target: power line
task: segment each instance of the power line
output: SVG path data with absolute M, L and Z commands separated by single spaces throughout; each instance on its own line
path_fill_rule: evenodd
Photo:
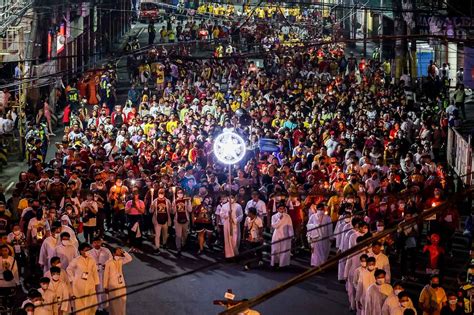
M 449 206 L 461 198 L 474 191 L 474 189 L 471 188 L 466 191 L 459 193 L 452 197 L 447 201 L 437 206 L 425 211 L 421 214 L 408 221 L 400 223 L 397 227 L 391 228 L 369 238 L 359 243 L 350 249 L 334 256 L 318 267 L 313 267 L 281 284 L 276 287 L 265 292 L 247 301 L 242 302 L 231 308 L 220 313 L 222 315 L 236 314 L 261 303 L 299 283 L 304 281 L 338 263 L 340 259 L 346 258 L 347 256 L 355 253 L 386 236 L 395 232 L 399 229 L 403 229 L 415 225 L 420 221 L 435 215 L 444 210 Z

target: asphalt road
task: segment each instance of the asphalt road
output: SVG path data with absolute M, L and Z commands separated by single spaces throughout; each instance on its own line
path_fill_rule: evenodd
M 176 258 L 174 250 L 162 251 L 159 256 L 152 253 L 132 254 L 134 260 L 124 267 L 125 278 L 128 285 L 150 280 L 170 278 L 174 278 L 129 296 L 127 302 L 127 314 L 195 314 L 216 314 L 225 308 L 214 305 L 212 301 L 222 299 L 227 289 L 232 289 L 237 299 L 250 298 L 272 288 L 305 270 L 309 265 L 308 257 L 294 259 L 291 266 L 282 270 L 272 270 L 267 259 L 263 267 L 244 271 L 242 263 L 229 263 L 225 262 L 214 264 L 217 260 L 222 261 L 222 250 L 197 256 L 195 248 L 191 248 L 188 253 L 184 251 L 182 257 Z M 254 308 L 264 314 L 310 314 L 321 313 L 344 314 L 348 313 L 347 296 L 343 286 L 337 282 L 336 270 L 333 270 L 311 279 L 286 291 Z M 200 270 L 194 273 L 182 275 L 192 270 Z M 129 292 L 139 288 L 129 288 Z

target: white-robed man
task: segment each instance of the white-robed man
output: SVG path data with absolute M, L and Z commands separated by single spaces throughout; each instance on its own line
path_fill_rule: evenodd
M 343 229 L 340 231 L 341 235 L 341 237 L 338 249 L 338 253 L 343 252 L 348 248 L 350 236 L 354 233 L 356 232 L 357 227 L 359 220 L 358 218 L 351 218 L 351 221 L 345 224 Z M 344 276 L 345 266 L 347 259 L 343 258 L 339 260 L 338 265 L 338 279 L 341 283 L 345 280 Z
M 77 248 L 74 246 L 69 233 L 67 232 L 62 232 L 60 236 L 61 241 L 58 245 L 55 250 L 54 256 L 56 256 L 60 258 L 61 264 L 61 268 L 65 270 L 66 270 L 70 263 L 74 258 L 78 256 Z
M 285 202 L 279 202 L 277 206 L 277 213 L 272 216 L 271 221 L 271 226 L 273 230 L 271 250 L 271 266 L 277 265 L 280 267 L 282 267 L 290 265 L 291 253 L 292 238 L 294 235 L 294 231 L 291 218 L 286 212 L 286 206 Z
M 364 315 L 364 310 L 366 293 L 369 286 L 375 283 L 375 278 L 374 273 L 376 269 L 375 264 L 375 258 L 370 256 L 367 260 L 367 268 L 360 271 L 358 282 L 357 284 L 355 297 L 357 309 L 357 315 Z
M 375 278 L 375 283 L 368 287 L 365 298 L 364 305 L 364 315 L 380 315 L 382 312 L 382 307 L 387 297 L 393 294 L 393 289 L 391 285 L 387 283 L 385 279 L 386 273 L 383 269 L 377 269 L 374 274 Z
M 348 297 L 350 302 L 351 309 L 355 309 L 356 305 L 355 304 L 355 299 L 356 287 L 353 280 L 354 272 L 360 265 L 360 253 L 364 253 L 365 249 L 361 249 L 357 254 L 352 255 L 347 259 L 345 267 L 344 276 L 347 280 L 346 285 L 346 289 L 348 293 Z M 364 240 L 364 236 L 358 236 L 362 234 L 363 233 L 357 232 L 352 235 L 349 244 L 349 249 L 356 245 L 360 242 Z M 352 244 L 353 239 L 356 235 L 355 244 Z
M 54 267 L 58 267 L 60 271 L 60 277 L 61 281 L 68 285 L 70 283 L 66 270 L 61 267 L 61 261 L 59 257 L 55 256 L 53 256 L 50 261 L 50 264 L 51 266 L 50 270 L 45 273 L 44 272 L 44 277 L 52 278 L 51 271 L 51 267 L 52 268 Z
M 225 258 L 232 258 L 238 255 L 238 250 L 240 243 L 240 223 L 243 218 L 243 211 L 241 206 L 236 202 L 236 198 L 234 194 L 231 194 L 229 197 L 228 202 L 223 205 L 220 212 L 220 217 L 222 221 L 223 225 L 224 240 L 225 250 Z
M 350 229 L 352 229 L 352 225 L 351 222 L 352 218 L 351 213 L 346 211 L 345 213 L 339 216 L 335 227 L 334 232 L 335 245 L 336 249 L 339 249 L 341 245 L 341 241 L 344 234 L 346 232 Z
M 185 197 L 184 190 L 179 187 L 176 192 L 176 197 L 172 203 L 172 213 L 174 216 L 175 240 L 177 252 L 178 256 L 181 254 L 181 250 L 184 245 L 187 238 L 189 226 L 190 218 L 190 213 L 192 212 L 191 199 Z
M 57 234 L 60 228 L 57 226 L 52 226 L 51 229 L 51 235 L 46 238 L 43 242 L 41 246 L 38 262 L 39 264 L 43 269 L 43 273 L 46 273 L 50 268 L 51 267 L 50 262 L 51 258 L 55 256 L 55 250 L 58 244 L 58 241 Z
M 72 288 L 72 295 L 78 297 L 87 296 L 83 298 L 78 298 L 74 300 L 74 308 L 75 314 L 82 315 L 95 315 L 98 306 L 92 306 L 97 304 L 96 288 L 99 284 L 99 277 L 94 259 L 89 256 L 88 252 L 92 247 L 86 243 L 79 244 L 80 255 L 72 260 L 67 269 Z
M 152 222 L 154 227 L 155 235 L 155 248 L 157 253 L 159 253 L 160 247 L 160 239 L 162 235 L 162 247 L 166 248 L 168 237 L 168 228 L 171 223 L 171 203 L 169 199 L 165 197 L 165 191 L 162 187 L 158 191 L 158 196 L 152 203 L 150 208 L 150 212 L 152 215 Z
M 321 203 L 316 206 L 316 212 L 312 214 L 309 218 L 307 225 L 307 233 L 308 239 L 310 243 L 312 255 L 311 256 L 311 266 L 318 266 L 324 263 L 328 258 L 330 251 L 331 244 L 330 243 L 330 238 L 332 235 L 332 223 L 331 219 L 324 211 L 324 204 Z
M 386 274 L 386 283 L 390 283 L 391 279 L 391 275 L 389 258 L 382 252 L 382 244 L 378 241 L 377 241 L 372 244 L 371 250 L 370 248 L 368 255 L 375 258 L 376 260 L 376 268 L 384 270 Z
M 53 307 L 53 315 L 62 315 L 67 313 L 70 309 L 70 304 L 69 299 L 70 297 L 69 284 L 61 279 L 61 268 L 54 266 L 51 267 L 49 273 L 50 273 L 50 277 L 49 289 L 54 293 L 53 300 L 57 302 Z
M 403 311 L 407 308 L 414 309 L 414 306 L 412 301 L 408 294 L 409 293 L 404 292 L 403 284 L 400 282 L 396 282 L 393 286 L 393 293 L 385 299 L 384 303 L 382 307 L 382 315 L 403 315 Z M 416 315 L 416 310 L 415 313 Z
M 102 285 L 105 267 L 106 262 L 113 258 L 112 254 L 109 249 L 102 246 L 102 239 L 98 237 L 94 239 L 92 245 L 92 249 L 88 252 L 89 256 L 93 258 L 96 263 L 97 269 L 99 276 L 100 283 L 98 289 L 99 293 L 103 291 Z M 98 298 L 99 304 L 107 300 L 107 299 L 105 294 L 99 294 Z M 107 306 L 106 302 L 98 306 L 98 310 L 103 310 Z
M 126 286 L 122 268 L 123 265 L 132 261 L 132 257 L 120 248 L 114 249 L 113 259 L 106 262 L 103 280 L 103 289 L 108 293 L 109 305 L 108 310 L 109 314 L 120 315 L 126 315 Z M 114 299 L 115 297 L 119 298 Z
M 43 305 L 44 311 L 45 311 L 49 314 L 54 314 L 54 310 L 53 309 L 56 304 L 55 297 L 55 293 L 49 288 L 51 280 L 47 277 L 43 277 L 39 279 L 40 289 L 39 287 L 38 292 L 40 292 L 42 296 L 44 307 Z
M 360 266 L 353 271 L 352 275 L 350 275 L 348 280 L 348 282 L 350 278 L 352 281 L 354 288 L 357 288 L 359 282 L 360 276 L 363 271 L 367 269 L 367 262 L 368 258 L 369 258 L 367 254 L 363 254 L 359 256 L 359 262 Z M 350 302 L 351 311 L 355 311 L 356 310 L 356 306 L 355 293 L 353 297 L 353 298 Z

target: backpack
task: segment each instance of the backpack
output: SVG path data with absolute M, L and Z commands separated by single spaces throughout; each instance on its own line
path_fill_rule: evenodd
M 16 262 L 15 258 L 11 267 L 12 268 L 3 271 L 3 279 L 8 282 L 13 280 L 14 279 L 14 275 L 12 271 L 14 266 Z
M 4 218 L 0 218 L 0 233 L 2 234 L 6 234 L 8 230 L 8 221 Z

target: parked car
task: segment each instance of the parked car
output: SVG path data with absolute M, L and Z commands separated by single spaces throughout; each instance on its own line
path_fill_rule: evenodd
M 164 10 L 157 4 L 152 2 L 142 2 L 140 5 L 139 21 L 141 22 L 158 21 L 160 18 L 160 14 L 164 14 Z

